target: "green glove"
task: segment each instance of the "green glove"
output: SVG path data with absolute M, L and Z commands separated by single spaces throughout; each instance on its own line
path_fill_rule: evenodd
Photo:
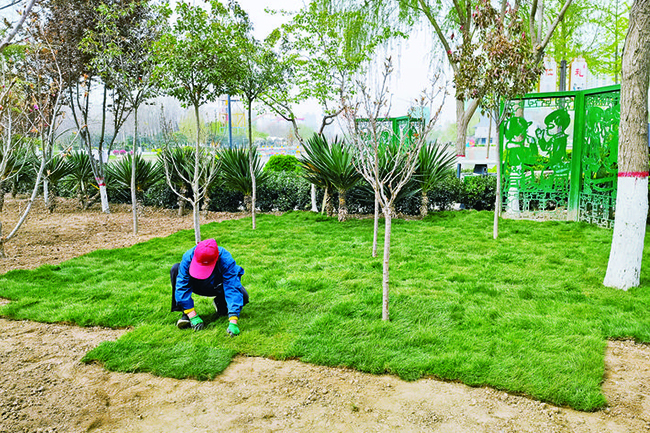
M 192 328 L 194 331 L 198 331 L 204 329 L 204 323 L 202 319 L 197 315 L 196 315 L 190 319 L 190 323 Z
M 230 322 L 228 327 L 227 330 L 228 334 L 232 337 L 236 336 L 240 334 L 240 331 L 238 325 L 235 323 Z

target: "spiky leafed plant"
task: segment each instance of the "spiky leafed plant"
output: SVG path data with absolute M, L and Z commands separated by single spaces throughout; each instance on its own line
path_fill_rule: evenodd
M 58 188 L 61 181 L 72 173 L 73 169 L 73 165 L 72 163 L 66 154 L 57 154 L 47 162 L 44 172 L 44 177 L 47 181 L 48 185 L 48 199 L 46 205 L 50 213 L 54 212 L 57 202 Z
M 326 171 L 320 161 L 324 158 L 321 156 L 328 152 L 326 141 L 314 139 L 319 135 L 315 134 L 312 137 L 303 143 L 305 153 L 301 155 L 299 162 L 303 169 L 302 176 L 307 180 L 314 185 L 324 189 L 324 207 L 328 216 L 332 216 L 333 212 L 333 206 L 331 200 L 331 196 L 330 192 L 333 190 L 333 186 L 325 174 Z
M 428 215 L 429 202 L 427 194 L 434 186 L 444 178 L 446 174 L 452 167 L 456 159 L 452 152 L 449 152 L 449 144 L 439 144 L 437 140 L 422 147 L 418 157 L 418 166 L 414 174 L 414 179 L 419 185 L 421 190 L 422 196 L 420 211 L 421 216 L 424 217 Z
M 5 155 L 0 150 L 0 213 L 4 205 L 4 196 L 5 190 L 10 191 L 15 198 L 19 183 L 27 178 L 31 177 L 31 171 L 32 167 L 26 149 L 20 149 L 17 151 L 9 152 Z
M 326 184 L 332 186 L 337 189 L 339 196 L 339 204 L 338 217 L 339 221 L 345 221 L 347 216 L 346 192 L 351 188 L 357 184 L 362 177 L 355 168 L 353 163 L 352 156 L 343 141 L 336 138 L 332 143 L 328 143 L 324 136 L 315 134 L 305 144 L 304 148 L 307 155 L 300 161 L 306 172 L 305 177 L 313 183 L 310 177 L 323 179 Z
M 218 155 L 221 161 L 221 176 L 225 185 L 233 190 L 241 192 L 244 196 L 244 204 L 247 211 L 252 211 L 251 207 L 252 199 L 252 180 L 249 168 L 249 149 L 239 148 L 229 149 L 227 148 L 220 151 Z M 254 147 L 253 164 L 253 170 L 257 183 L 261 183 L 267 178 L 268 174 L 262 170 L 260 159 L 256 149 Z
M 88 153 L 81 151 L 73 151 L 68 157 L 70 164 L 70 173 L 61 180 L 61 184 L 68 190 L 76 192 L 78 198 L 83 209 L 87 209 L 91 201 L 91 195 L 97 196 L 98 189 L 93 175 L 91 163 Z
M 156 162 L 144 159 L 141 154 L 136 154 L 135 158 L 136 172 L 135 184 L 138 197 L 138 201 L 140 201 L 144 192 L 151 187 L 164 179 L 164 173 L 160 162 Z M 124 157 L 110 163 L 107 167 L 107 176 L 110 180 L 109 185 L 119 188 L 123 194 L 128 195 L 130 194 L 129 190 L 131 181 L 132 161 L 133 155 L 129 154 Z

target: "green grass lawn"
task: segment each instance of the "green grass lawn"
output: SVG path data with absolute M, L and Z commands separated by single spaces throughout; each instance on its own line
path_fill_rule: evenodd
M 439 212 L 422 221 L 393 220 L 390 322 L 381 321 L 382 258 L 371 258 L 372 220 L 341 222 L 309 213 L 295 212 L 280 216 L 260 215 L 254 232 L 248 219 L 203 225 L 203 238 L 215 237 L 247 271 L 243 278 L 252 302 L 244 308 L 240 322 L 242 333 L 237 339 L 226 336 L 227 318 L 217 319 L 209 299 L 196 296 L 197 310 L 207 323 L 206 331 L 176 330 L 177 313 L 170 313 L 169 269 L 193 243 L 192 230 L 122 249 L 97 251 L 55 266 L 44 266 L 33 271 L 16 270 L 0 276 L 0 296 L 14 301 L 0 308 L 0 314 L 9 318 L 134 328 L 116 342 L 105 342 L 84 357 L 86 362 L 101 361 L 108 369 L 127 372 L 144 371 L 177 378 L 211 379 L 222 371 L 236 353 L 280 359 L 295 358 L 315 364 L 350 367 L 377 374 L 395 374 L 408 381 L 431 376 L 478 386 L 485 385 L 582 410 L 594 410 L 606 404 L 601 388 L 607 338 L 629 338 L 650 342 L 650 280 L 646 265 L 641 276 L 641 287 L 626 292 L 602 287 L 612 232 L 582 223 L 514 221 L 502 219 L 500 239 L 492 240 L 492 212 Z

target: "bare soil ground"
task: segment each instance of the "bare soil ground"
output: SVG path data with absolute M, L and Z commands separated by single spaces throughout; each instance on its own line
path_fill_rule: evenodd
M 603 411 L 583 413 L 485 387 L 477 388 L 432 379 L 404 382 L 393 376 L 375 376 L 350 370 L 239 356 L 223 374 L 212 381 L 177 380 L 144 374 L 112 373 L 97 365 L 81 364 L 80 360 L 86 352 L 106 340 L 115 340 L 128 331 L 8 320 L 0 317 L 0 433 L 45 432 L 224 432 L 482 432 L 650 432 L 650 347 L 627 341 L 609 342 L 603 388 L 610 404 Z M 57 263 L 95 249 L 121 247 L 192 227 L 191 216 L 178 217 L 175 211 L 145 209 L 140 216 L 140 235 L 132 235 L 131 216 L 128 206 L 113 206 L 111 215 L 101 214 L 97 208 L 81 212 L 74 202 L 63 202 L 51 216 L 39 204 L 17 237 L 6 246 L 8 258 L 0 260 L 0 273 L 19 268 L 33 268 L 45 263 Z M 0 218 L 6 231 L 16 219 L 21 200 L 8 200 Z M 237 217 L 229 214 L 208 214 L 202 222 Z

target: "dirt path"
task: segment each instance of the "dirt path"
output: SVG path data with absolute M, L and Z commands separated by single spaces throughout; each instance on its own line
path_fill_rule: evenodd
M 606 355 L 607 371 L 603 387 L 609 402 L 608 409 L 593 413 L 582 413 L 487 388 L 471 388 L 461 384 L 425 379 L 414 382 L 404 382 L 392 376 L 374 376 L 349 370 L 306 365 L 296 361 L 282 362 L 259 358 L 237 357 L 224 374 L 209 382 L 161 378 L 146 374 L 110 373 L 98 365 L 86 365 L 79 362 L 85 353 L 103 341 L 117 339 L 125 331 L 46 324 L 0 319 L 0 433 L 37 432 L 206 432 L 211 431 L 252 432 L 488 432 L 650 432 L 650 347 L 627 341 L 611 342 Z M 50 216 L 38 207 L 17 239 L 6 246 L 9 259 L 0 260 L 0 274 L 15 268 L 32 268 L 44 263 L 55 263 L 95 249 L 124 246 L 191 227 L 191 216 L 177 217 L 174 212 L 146 210 L 141 219 L 141 233 L 137 238 L 131 234 L 130 215 L 127 207 L 113 208 L 112 215 L 102 215 L 96 210 L 79 213 L 73 203 L 65 203 L 60 212 Z M 16 215 L 16 202 L 10 199 L 0 217 L 6 228 Z M 233 216 L 212 214 L 203 220 L 217 220 Z

